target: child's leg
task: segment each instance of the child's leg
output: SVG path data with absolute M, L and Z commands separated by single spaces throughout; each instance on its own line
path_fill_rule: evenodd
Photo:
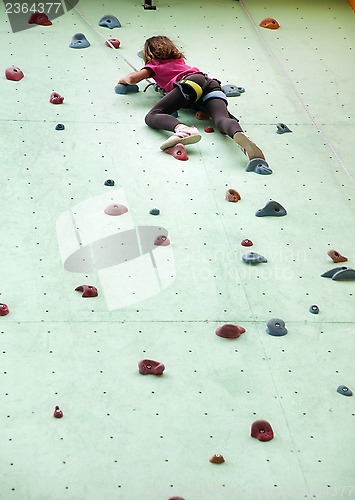
M 260 158 L 265 159 L 264 155 L 261 149 L 245 135 L 241 126 L 240 125 L 238 120 L 234 118 L 229 114 L 226 102 L 222 99 L 216 98 L 211 98 L 204 103 L 204 108 L 209 113 L 220 132 L 229 136 L 240 146 L 249 159 Z
M 160 99 L 157 103 L 148 113 L 145 118 L 145 121 L 148 126 L 152 128 L 166 130 L 175 132 L 174 134 L 161 144 L 160 148 L 164 150 L 179 143 L 186 144 L 196 143 L 202 138 L 196 127 L 189 127 L 170 114 L 186 106 L 188 103 L 186 99 L 178 88 L 174 88 L 173 90 Z

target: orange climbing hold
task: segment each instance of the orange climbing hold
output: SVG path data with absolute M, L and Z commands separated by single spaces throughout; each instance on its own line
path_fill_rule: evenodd
M 278 29 L 280 26 L 278 22 L 273 18 L 265 18 L 260 22 L 259 26 L 264 28 L 271 29 Z
M 216 464 L 220 464 L 225 462 L 223 455 L 217 454 L 215 454 L 208 460 L 212 463 Z
M 342 255 L 338 252 L 336 250 L 332 249 L 327 252 L 328 256 L 336 263 L 349 261 L 348 260 L 348 258 Z
M 242 199 L 240 195 L 237 191 L 233 189 L 229 189 L 226 193 L 226 199 L 227 201 L 236 203 L 237 202 Z

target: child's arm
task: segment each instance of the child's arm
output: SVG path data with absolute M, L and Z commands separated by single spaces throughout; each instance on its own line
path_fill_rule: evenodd
M 144 68 L 140 70 L 139 71 L 130 73 L 123 77 L 117 82 L 120 84 L 124 84 L 126 85 L 131 84 L 135 84 L 145 79 L 149 78 L 153 75 L 153 71 L 148 68 Z

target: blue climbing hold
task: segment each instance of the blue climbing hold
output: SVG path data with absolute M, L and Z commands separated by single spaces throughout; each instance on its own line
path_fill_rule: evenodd
M 90 46 L 90 42 L 87 39 L 83 33 L 77 33 L 73 35 L 72 40 L 69 46 L 71 48 L 79 49 L 86 48 Z
M 348 396 L 352 396 L 353 394 L 351 390 L 346 386 L 345 385 L 341 385 L 337 388 L 337 392 L 343 395 Z
M 253 252 L 248 252 L 250 253 L 247 253 L 242 256 L 243 261 L 249 264 L 253 264 L 254 265 L 260 263 L 266 263 L 267 261 L 267 259 L 263 256 L 257 253 Z
M 309 313 L 310 312 L 313 314 L 318 314 L 319 312 L 319 307 L 316 305 L 311 305 L 309 309 Z
M 149 213 L 152 215 L 156 216 L 160 214 L 160 210 L 156 208 L 152 208 L 154 209 L 151 209 Z
M 138 85 L 134 84 L 127 84 L 129 85 L 121 84 L 117 84 L 115 87 L 115 92 L 118 94 L 123 94 L 134 93 L 139 92 L 139 88 Z
M 347 268 L 342 270 L 341 270 L 336 273 L 332 276 L 332 280 L 336 281 L 355 280 L 355 270 L 351 268 Z
M 109 29 L 117 28 L 121 27 L 121 24 L 119 20 L 115 16 L 111 15 L 106 15 L 102 17 L 99 22 L 99 26 L 104 27 L 111 28 Z
M 246 90 L 242 87 L 239 87 L 235 85 L 225 85 L 221 86 L 221 89 L 227 97 L 234 97 L 239 96 Z
M 65 128 L 64 124 L 57 124 L 55 128 L 55 130 L 59 130 L 60 131 L 65 129 Z
M 285 322 L 281 319 L 275 318 L 271 319 L 267 322 L 266 334 L 267 333 L 273 336 L 283 336 L 287 334 L 288 332 L 285 326 Z
M 293 132 L 283 123 L 280 123 L 276 124 L 277 128 L 277 132 L 279 134 L 287 133 L 288 132 Z
M 345 266 L 340 266 L 342 267 L 337 267 L 325 272 L 320 276 L 322 277 L 331 278 L 331 279 L 336 281 L 355 280 L 355 270 L 351 268 L 349 268 Z
M 141 49 L 137 54 L 137 56 L 141 59 L 143 59 L 143 52 Z
M 258 174 L 265 175 L 269 175 L 273 173 L 265 159 L 260 158 L 256 158 L 251 160 L 250 160 L 247 165 L 246 170 L 248 172 L 254 172 Z
M 115 181 L 112 179 L 107 179 L 104 183 L 105 186 L 113 186 L 115 185 Z
M 266 204 L 264 208 L 258 210 L 255 214 L 257 217 L 270 216 L 277 216 L 275 217 L 285 216 L 287 213 L 284 207 L 279 203 L 275 201 L 271 201 Z

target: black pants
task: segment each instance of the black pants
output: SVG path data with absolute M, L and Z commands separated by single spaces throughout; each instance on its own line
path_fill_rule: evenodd
M 146 124 L 152 128 L 173 131 L 177 125 L 181 122 L 170 114 L 182 108 L 186 108 L 192 105 L 196 108 L 204 111 L 209 114 L 219 131 L 223 134 L 233 137 L 236 132 L 243 131 L 238 120 L 229 113 L 227 104 L 222 98 L 211 98 L 204 102 L 202 101 L 202 97 L 211 92 L 215 90 L 221 90 L 220 84 L 217 80 L 209 78 L 201 73 L 189 75 L 188 79 L 193 81 L 202 87 L 203 91 L 202 96 L 194 105 L 194 93 L 190 89 L 188 85 L 183 85 L 184 93 L 176 86 L 171 91 L 158 101 L 156 105 L 149 111 L 145 118 Z

